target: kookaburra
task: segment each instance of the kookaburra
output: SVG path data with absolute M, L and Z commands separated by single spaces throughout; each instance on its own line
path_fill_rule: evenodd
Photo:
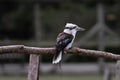
M 65 27 L 63 32 L 59 34 L 57 38 L 57 42 L 55 47 L 56 53 L 54 54 L 53 61 L 53 62 L 51 63 L 56 64 L 60 62 L 62 58 L 62 54 L 65 48 L 66 49 L 70 49 L 71 48 L 76 35 L 77 31 L 81 31 L 85 30 L 85 29 L 78 26 L 74 24 L 70 23 L 66 23 Z

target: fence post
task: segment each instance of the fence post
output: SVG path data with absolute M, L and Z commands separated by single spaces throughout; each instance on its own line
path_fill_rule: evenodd
M 120 60 L 118 60 L 116 66 L 116 80 L 120 80 Z
M 39 55 L 35 55 L 31 54 L 30 57 L 29 66 L 28 79 L 29 80 L 39 80 L 39 67 L 40 61 L 39 63 L 40 57 L 39 59 L 40 56 Z M 40 11 L 39 0 L 33 0 L 35 1 L 34 6 L 34 19 L 35 33 L 35 39 L 38 44 L 41 39 L 42 34 L 41 33 L 41 14 L 40 16 L 41 12 Z
M 39 80 L 39 55 L 33 54 L 31 54 L 30 57 L 29 63 L 28 76 L 28 80 Z
M 111 75 L 112 77 L 111 72 L 109 67 L 106 67 L 104 70 L 104 76 L 103 80 L 111 80 L 112 79 Z

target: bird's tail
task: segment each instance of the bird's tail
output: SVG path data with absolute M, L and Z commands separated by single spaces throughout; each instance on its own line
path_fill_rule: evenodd
M 53 62 L 51 63 L 56 64 L 60 62 L 62 58 L 62 51 L 60 51 L 60 52 L 55 54 L 53 60 Z

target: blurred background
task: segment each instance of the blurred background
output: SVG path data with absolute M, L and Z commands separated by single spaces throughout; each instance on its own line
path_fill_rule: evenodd
M 86 29 L 86 31 L 77 33 L 77 36 L 73 45 L 81 48 L 97 50 L 105 51 L 110 52 L 117 54 L 119 54 L 120 53 L 119 48 L 120 50 L 120 36 L 119 38 L 120 32 L 120 0 L 66 0 L 0 0 L 0 44 L 1 46 L 6 45 L 19 44 L 23 44 L 28 46 L 45 47 L 52 47 L 54 46 L 56 42 L 56 38 L 59 33 L 63 31 L 64 27 L 67 22 L 70 22 L 75 24 Z M 116 61 L 107 59 L 93 57 L 83 56 L 73 55 L 69 54 L 71 55 L 64 55 L 62 62 L 62 71 L 61 71 L 55 66 L 51 64 L 53 55 L 42 55 L 40 58 L 40 79 L 43 80 L 61 80 L 59 79 L 66 80 L 116 80 L 114 79 L 115 71 L 115 65 Z M 27 78 L 27 71 L 29 59 L 29 55 L 21 54 L 3 54 L 1 55 L 0 56 L 0 80 L 26 80 Z

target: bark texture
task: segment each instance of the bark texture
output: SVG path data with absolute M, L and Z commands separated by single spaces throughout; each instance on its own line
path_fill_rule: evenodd
M 0 49 L 0 54 L 10 53 L 14 53 L 29 54 L 54 54 L 55 52 L 55 48 L 53 47 L 49 48 L 45 48 L 31 47 L 26 46 L 22 45 L 10 45 L 6 46 L 1 46 Z M 100 57 L 112 59 L 116 60 L 120 60 L 120 55 L 115 54 L 108 52 L 99 51 L 95 50 L 82 49 L 77 47 L 73 47 L 72 49 L 66 50 L 63 52 L 66 54 L 74 54 L 88 56 Z

